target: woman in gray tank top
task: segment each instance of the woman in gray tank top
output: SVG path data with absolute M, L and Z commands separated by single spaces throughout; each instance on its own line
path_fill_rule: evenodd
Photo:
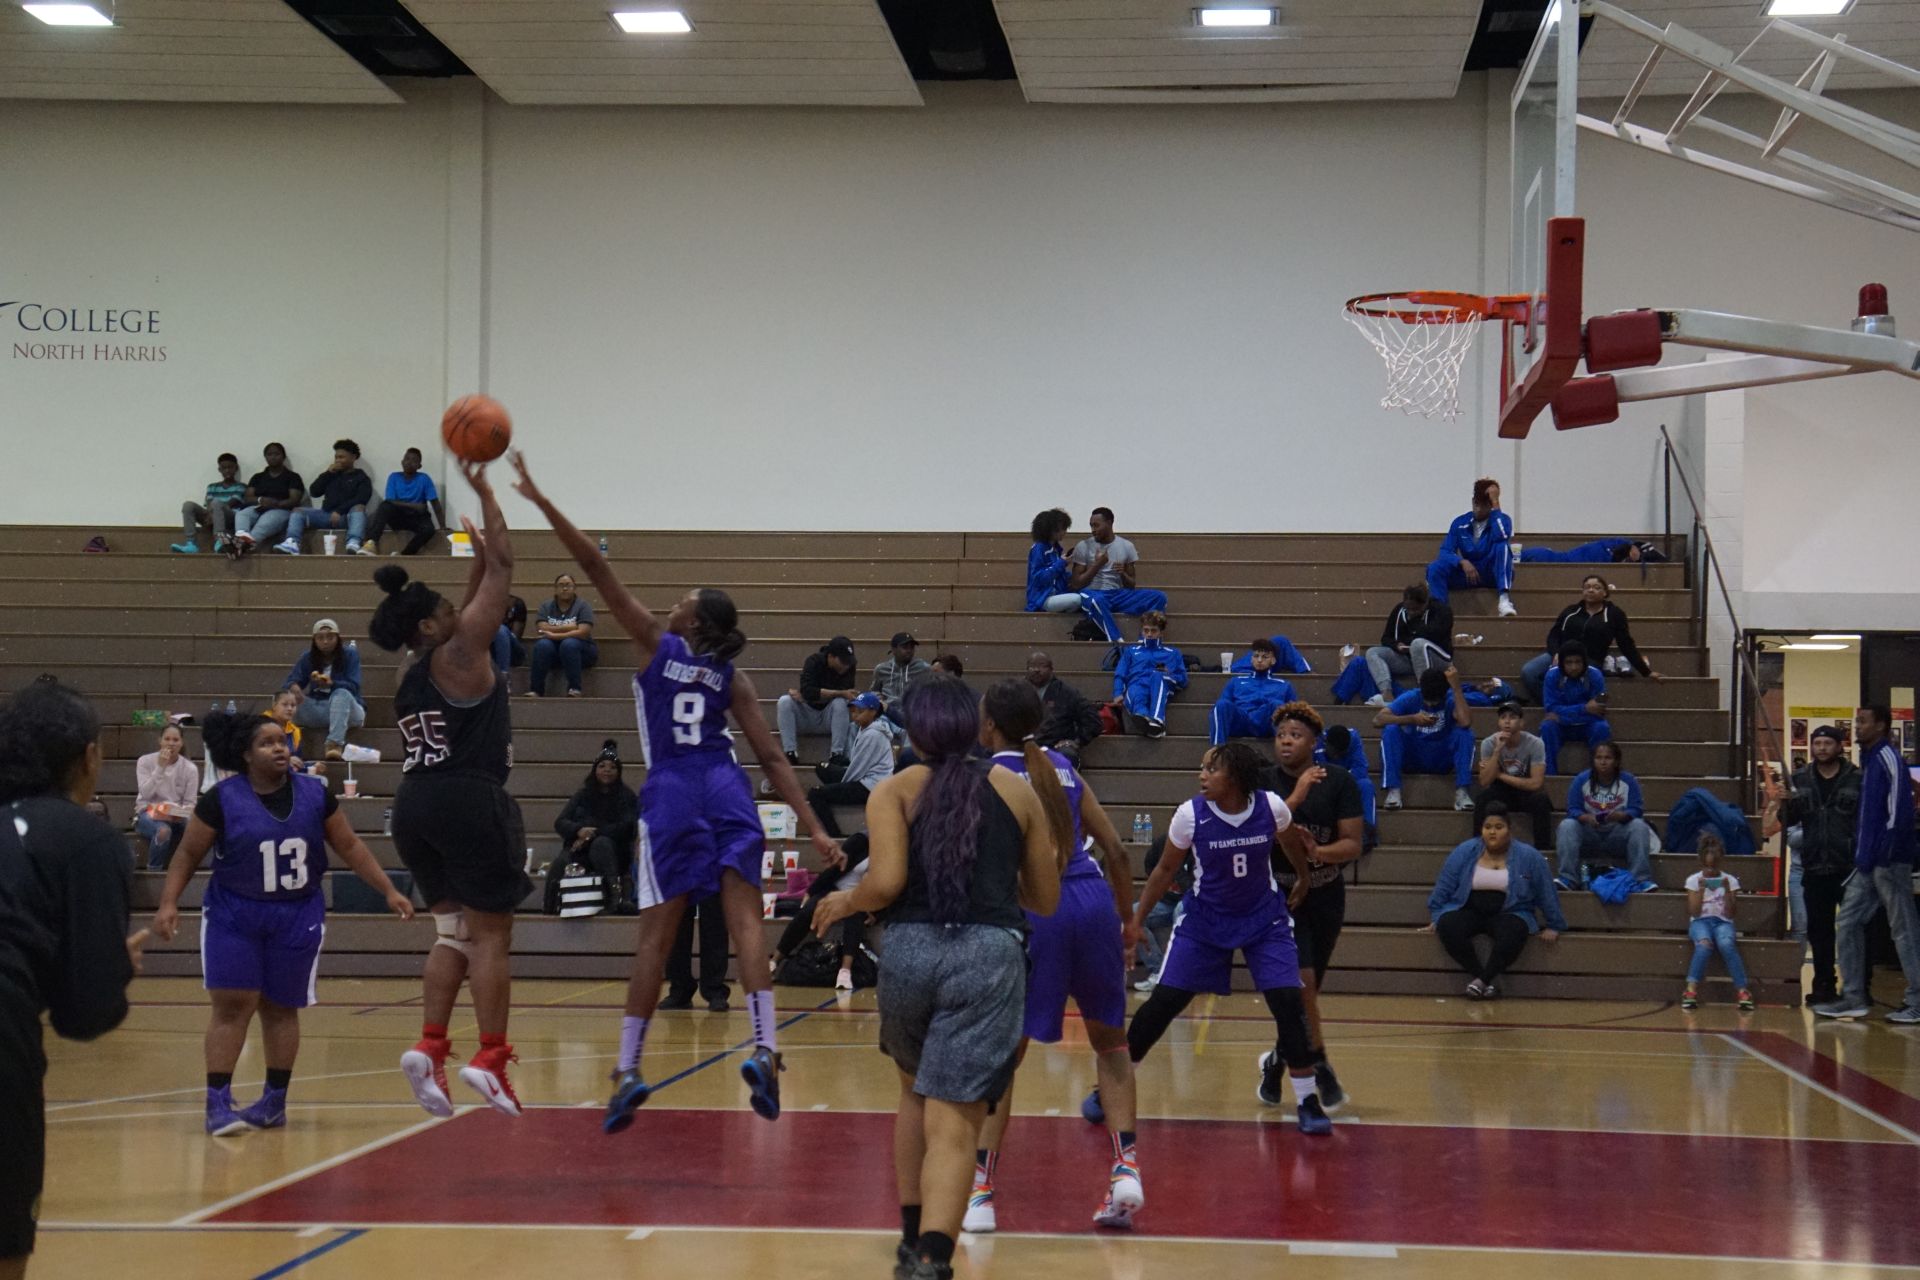
M 1024 909 L 1050 915 L 1059 901 L 1059 866 L 1072 844 L 1072 820 L 1056 778 L 1043 774 L 1033 786 L 1009 770 L 969 756 L 979 734 L 979 706 L 958 681 L 938 675 L 913 686 L 904 702 L 917 764 L 880 783 L 868 801 L 869 869 L 858 888 L 826 896 L 816 910 L 815 929 L 821 933 L 854 912 L 883 912 L 886 923 L 878 992 L 881 1049 L 897 1063 L 902 1084 L 894 1144 L 903 1215 L 896 1274 L 927 1280 L 950 1278 L 952 1255 L 972 1183 L 976 1138 L 990 1105 L 1003 1095 L 1011 1078 L 1025 1011 Z

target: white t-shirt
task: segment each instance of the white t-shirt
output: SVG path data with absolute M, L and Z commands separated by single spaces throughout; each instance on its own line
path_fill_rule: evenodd
M 1126 585 L 1120 572 L 1120 566 L 1136 562 L 1139 557 L 1133 543 L 1117 534 L 1110 543 L 1102 544 L 1092 537 L 1081 540 L 1075 547 L 1070 558 L 1073 563 L 1081 565 L 1091 564 L 1100 551 L 1106 551 L 1107 562 L 1086 586 L 1091 590 L 1125 590 Z
M 1167 842 L 1171 847 L 1183 850 L 1191 849 L 1193 845 L 1196 817 L 1194 806 L 1201 801 L 1194 799 L 1183 803 L 1175 812 L 1169 823 Z M 1291 813 L 1282 797 L 1272 791 L 1261 791 L 1260 795 L 1265 797 L 1273 814 L 1277 830 L 1286 830 L 1291 824 Z M 1210 801 L 1204 801 L 1214 814 L 1230 826 L 1238 827 L 1244 824 L 1254 811 L 1252 805 L 1237 814 L 1228 814 Z
M 1471 887 L 1473 891 L 1508 891 L 1510 887 L 1510 873 L 1507 867 L 1491 868 L 1476 862 L 1473 872 Z
M 1735 876 L 1723 871 L 1718 874 L 1724 883 L 1717 887 L 1706 887 L 1704 871 L 1696 871 L 1685 880 L 1685 888 L 1689 891 L 1700 891 L 1702 895 L 1701 917 L 1715 917 L 1731 921 L 1732 917 L 1729 911 L 1726 894 L 1728 889 L 1737 891 L 1741 888 Z

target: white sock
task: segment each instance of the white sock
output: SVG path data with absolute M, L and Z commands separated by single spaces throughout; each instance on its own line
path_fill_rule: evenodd
M 618 1070 L 623 1072 L 637 1067 L 644 1042 L 649 1019 L 624 1015 L 622 1022 Z
M 773 991 L 768 989 L 748 993 L 748 1003 L 754 1041 L 757 1046 L 773 1051 L 777 1050 Z
M 1305 1101 L 1317 1095 L 1317 1086 L 1315 1077 L 1310 1073 L 1305 1076 L 1289 1075 L 1297 1104 L 1303 1105 Z

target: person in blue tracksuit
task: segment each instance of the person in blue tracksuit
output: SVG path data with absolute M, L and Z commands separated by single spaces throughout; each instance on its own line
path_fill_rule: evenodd
M 1544 684 L 1543 706 L 1545 711 L 1538 730 L 1545 746 L 1548 775 L 1556 774 L 1559 749 L 1565 741 L 1585 742 L 1590 750 L 1611 739 L 1612 733 L 1606 718 L 1606 688 L 1604 675 L 1589 666 L 1585 647 L 1579 641 L 1566 641 L 1560 648 L 1555 667 L 1548 672 Z
M 1462 692 L 1457 670 L 1449 665 L 1444 672 L 1431 668 L 1421 674 L 1419 690 L 1401 695 L 1377 712 L 1374 723 L 1382 729 L 1383 787 L 1382 807 L 1392 811 L 1402 807 L 1401 786 L 1403 767 L 1414 772 L 1445 773 L 1450 765 L 1456 781 L 1455 809 L 1470 810 L 1474 804 L 1468 790 L 1474 750 L 1469 707 Z
M 1651 542 L 1618 537 L 1594 540 L 1560 551 L 1538 546 L 1526 546 L 1517 558 L 1524 563 L 1657 563 L 1666 561 L 1667 557 Z
M 1499 616 L 1514 616 L 1518 611 L 1509 599 L 1512 583 L 1512 521 L 1499 509 L 1500 487 L 1496 481 L 1481 478 L 1473 485 L 1472 510 L 1454 520 L 1441 544 L 1439 555 L 1429 564 L 1425 578 L 1433 601 L 1447 604 L 1452 588 L 1490 588 L 1499 592 Z
M 1364 701 L 1378 692 L 1364 652 L 1354 653 L 1346 662 L 1331 688 L 1330 695 L 1335 704 L 1348 705 Z M 1396 694 L 1401 691 L 1396 683 L 1394 689 Z
M 1164 738 L 1167 704 L 1173 694 L 1188 687 L 1188 676 L 1184 655 L 1163 642 L 1162 636 L 1167 625 L 1166 615 L 1156 610 L 1146 613 L 1141 619 L 1141 641 L 1122 650 L 1114 672 L 1113 698 L 1111 705 L 1139 722 L 1147 737 Z
M 1080 611 L 1095 622 L 1109 643 L 1119 643 L 1123 638 L 1104 596 L 1097 592 L 1076 590 L 1071 587 L 1072 569 L 1060 540 L 1072 524 L 1069 513 L 1056 508 L 1040 512 L 1033 519 L 1030 530 L 1032 539 L 1027 568 L 1026 611 L 1060 613 Z
M 1361 794 L 1365 830 L 1364 847 L 1369 850 L 1378 842 L 1375 786 L 1370 775 L 1368 759 L 1360 736 L 1345 725 L 1331 725 L 1321 734 L 1314 748 L 1313 759 L 1318 765 L 1336 764 L 1346 769 L 1353 778 Z
M 1285 674 L 1310 674 L 1313 668 L 1287 636 L 1276 634 L 1268 639 L 1276 660 L 1271 664 L 1275 671 Z M 1237 673 L 1255 670 L 1254 657 L 1258 644 L 1249 647 L 1248 652 L 1236 656 L 1231 664 L 1231 671 Z M 1262 736 L 1267 732 L 1263 727 Z
M 1265 638 L 1253 641 L 1250 647 L 1251 669 L 1246 672 L 1229 674 L 1219 698 L 1211 711 L 1210 743 L 1217 746 L 1231 737 L 1267 737 L 1271 734 L 1273 713 L 1280 707 L 1297 699 L 1294 688 L 1278 671 L 1278 651 L 1273 642 Z
M 1498 707 L 1506 703 L 1519 701 L 1519 692 L 1509 683 L 1498 677 L 1490 677 L 1466 686 L 1464 696 L 1469 706 L 1479 708 Z

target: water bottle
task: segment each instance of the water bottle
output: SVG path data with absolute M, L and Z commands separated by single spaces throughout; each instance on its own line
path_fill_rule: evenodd
M 1139 845 L 1149 844 L 1151 840 L 1151 822 L 1147 813 L 1138 811 L 1134 814 L 1132 828 L 1132 843 Z
M 609 551 L 609 545 L 608 540 L 604 534 L 599 538 L 598 549 L 600 553 L 603 557 L 607 555 Z
M 209 715 L 218 714 L 220 710 L 220 704 L 216 698 L 210 705 Z
M 231 716 L 237 714 L 237 703 L 235 699 L 230 698 L 226 705 L 226 713 Z
M 383 819 L 383 834 L 389 837 L 393 835 L 393 812 L 391 807 L 387 807 L 384 812 Z

